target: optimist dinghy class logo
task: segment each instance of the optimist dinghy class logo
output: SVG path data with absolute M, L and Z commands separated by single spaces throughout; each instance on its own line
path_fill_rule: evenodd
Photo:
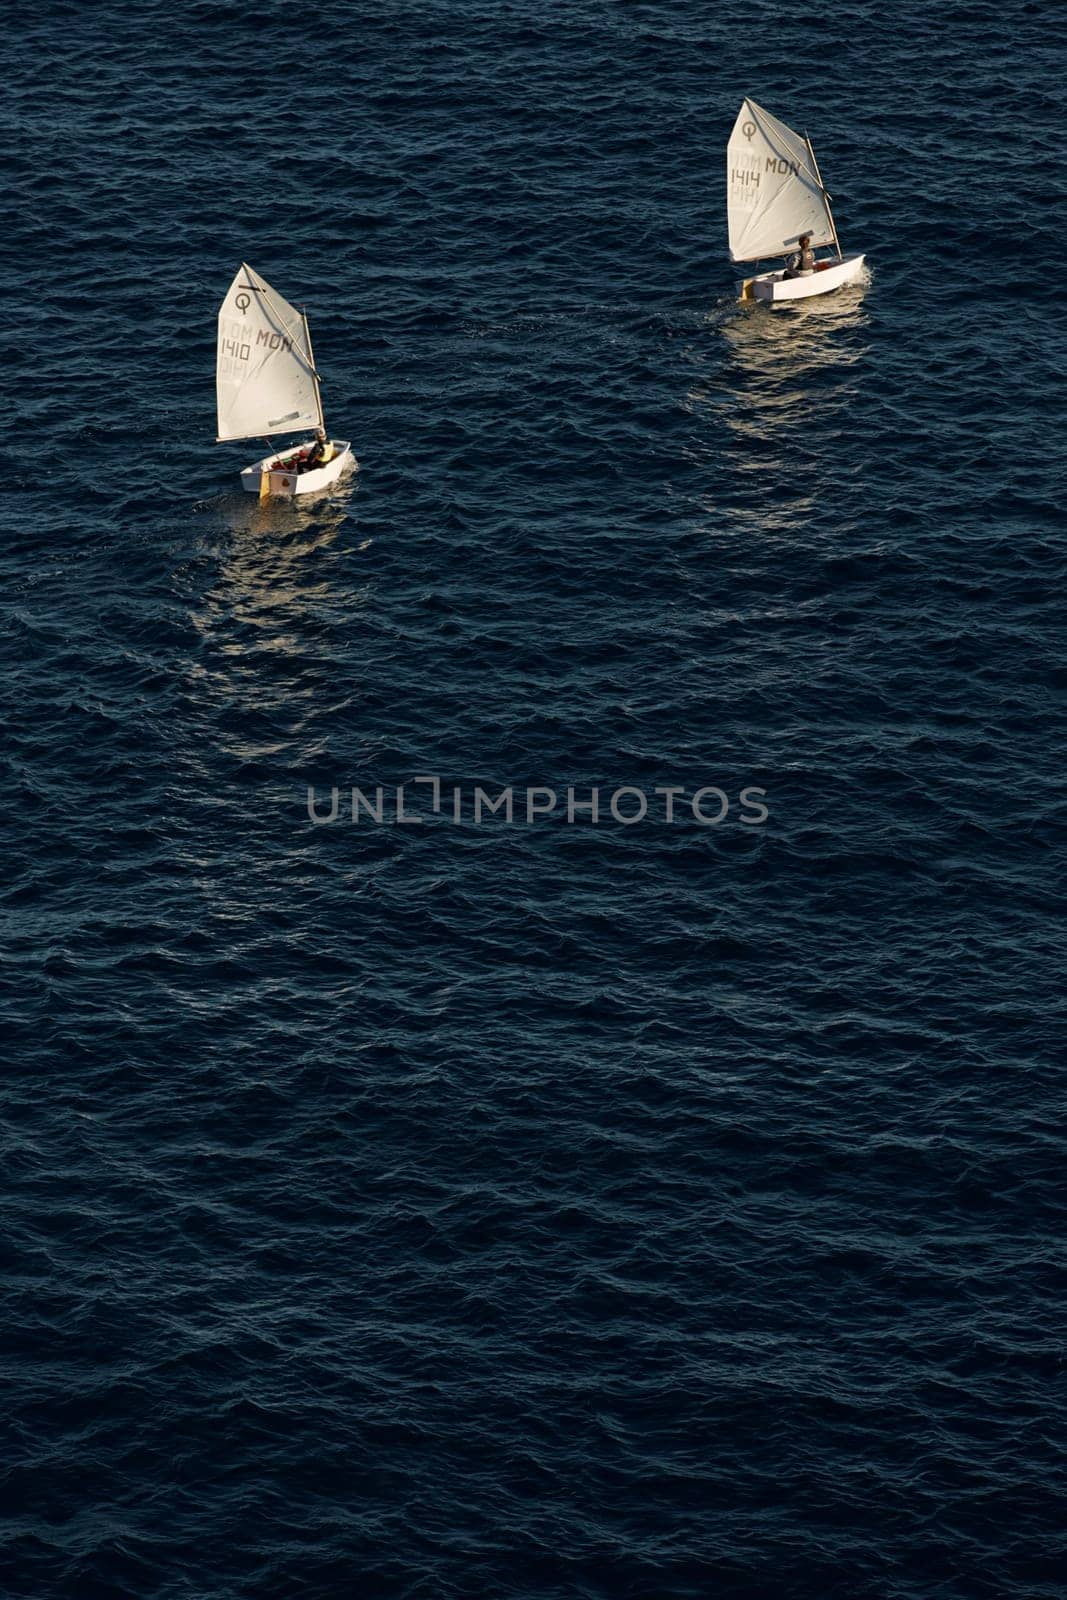
M 710 828 L 732 823 L 748 828 L 765 826 L 770 816 L 766 789 L 749 785 L 734 792 L 718 785 L 702 785 L 691 792 L 682 784 L 656 785 L 650 792 L 637 785 L 557 789 L 547 785 L 507 786 L 494 795 L 484 787 L 446 784 L 437 776 L 420 775 L 400 786 L 328 787 L 320 793 L 316 785 L 307 786 L 307 817 L 312 824 L 322 826 L 344 821 L 362 825 L 421 824 L 437 819 L 458 824 L 528 824 L 549 819 L 568 824 L 632 826 L 641 823 L 687 824 Z

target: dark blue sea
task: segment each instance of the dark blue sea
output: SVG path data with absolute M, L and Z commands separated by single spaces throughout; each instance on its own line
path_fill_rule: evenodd
M 1059 0 L 727 5 L 687 0 L 388 0 L 318 8 L 211 0 L 49 4 L 7 13 L 0 336 L 8 391 L 2 522 L 2 1363 L 0 1595 L 46 1600 L 1062 1600 L 1067 1567 L 1064 1348 L 1065 666 L 1067 10 Z M 353 441 L 361 469 L 322 501 L 260 503 L 237 484 L 259 443 L 215 444 L 215 316 L 242 260 L 308 313 L 331 433 Z M 725 240 L 725 145 L 743 95 L 812 136 L 845 248 L 869 254 L 865 283 L 800 307 L 740 306 Z

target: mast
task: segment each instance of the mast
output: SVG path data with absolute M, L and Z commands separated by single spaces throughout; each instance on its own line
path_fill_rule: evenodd
M 325 428 L 319 377 L 315 367 L 308 323 L 305 310 L 301 308 L 301 315 L 303 323 L 311 373 L 314 381 L 319 420 L 319 426 L 325 433 Z
M 839 262 L 843 256 L 829 202 L 829 197 L 823 185 L 812 145 L 809 136 L 805 133 L 805 139 L 815 177 L 818 182 Z

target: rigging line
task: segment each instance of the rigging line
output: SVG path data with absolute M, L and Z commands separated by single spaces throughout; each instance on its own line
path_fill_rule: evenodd
M 756 106 L 754 102 L 748 101 L 753 108 L 757 125 L 767 141 L 774 149 L 779 149 L 779 144 L 759 121 L 759 112 L 763 109 Z M 808 166 L 806 162 L 801 162 L 805 172 L 817 185 L 821 191 L 822 187 L 821 179 L 818 174 L 817 169 L 813 171 Z M 794 158 L 788 149 L 781 153 L 781 159 L 790 160 Z M 810 141 L 805 133 L 804 138 L 811 156 L 812 161 L 814 161 L 814 154 L 811 148 Z M 770 112 L 763 115 L 770 116 Z
M 260 290 L 264 295 L 264 299 L 270 306 L 274 313 L 276 322 L 280 325 L 278 331 L 291 342 L 293 349 L 314 379 L 318 382 L 319 376 L 312 361 L 309 361 L 303 350 L 298 348 L 292 332 L 268 290 Z M 297 312 L 302 325 L 310 347 L 310 340 L 308 332 L 306 314 Z

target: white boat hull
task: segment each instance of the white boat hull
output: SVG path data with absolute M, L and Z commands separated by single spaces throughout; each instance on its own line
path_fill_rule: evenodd
M 764 273 L 746 281 L 742 288 L 742 298 L 776 303 L 788 300 L 797 300 L 827 293 L 855 281 L 862 272 L 865 256 L 859 254 L 819 264 L 810 276 L 789 277 L 781 270 Z
M 240 475 L 242 489 L 260 495 L 264 471 L 268 474 L 270 497 L 288 498 L 323 492 L 348 471 L 359 468 L 348 441 L 332 440 L 336 455 L 322 466 L 303 472 L 298 472 L 281 464 L 293 460 L 303 446 L 293 447 L 267 456 L 243 470 Z

